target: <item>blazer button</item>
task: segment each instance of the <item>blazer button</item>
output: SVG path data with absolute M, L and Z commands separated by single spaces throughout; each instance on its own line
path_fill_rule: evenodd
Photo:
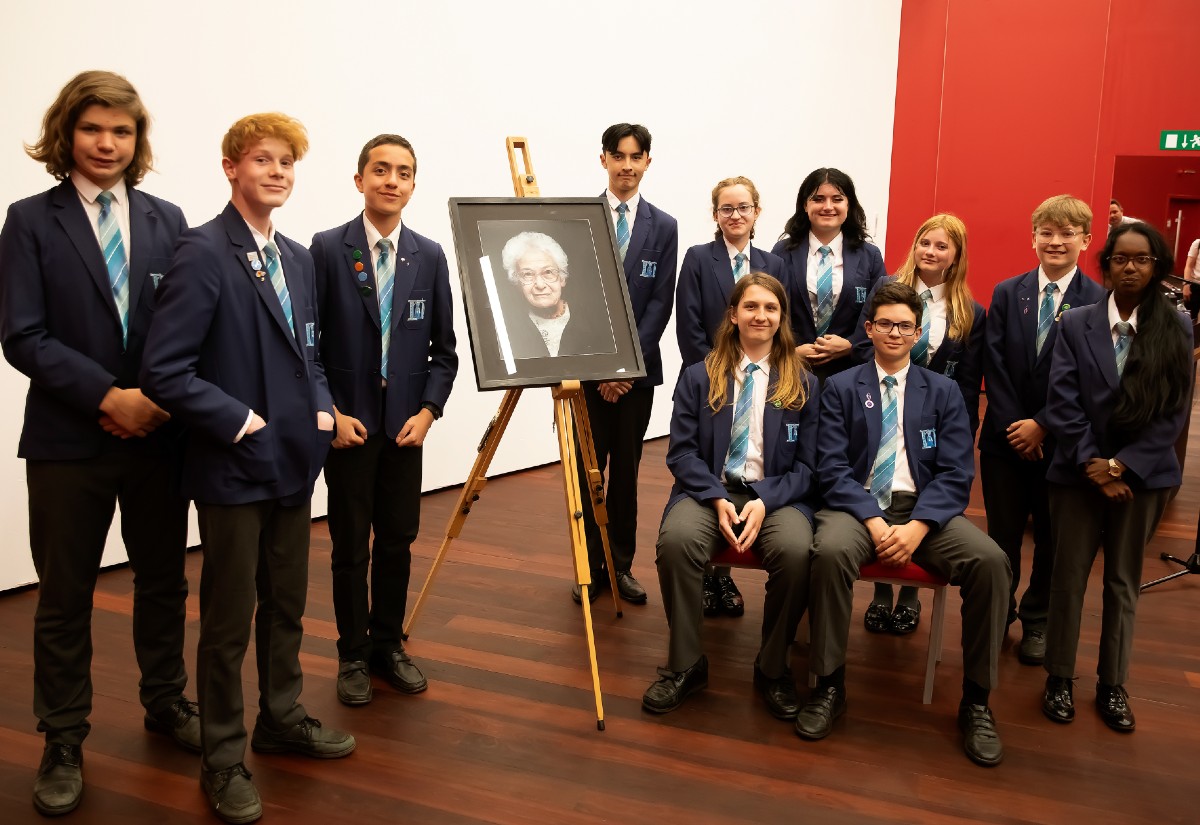
M 303 373 L 301 370 L 297 370 L 295 374 L 295 377 L 299 379 L 303 377 Z

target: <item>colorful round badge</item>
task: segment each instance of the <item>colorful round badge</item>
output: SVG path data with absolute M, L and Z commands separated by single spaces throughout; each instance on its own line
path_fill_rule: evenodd
M 359 282 L 365 282 L 367 279 L 367 274 L 363 271 L 359 271 L 357 276 Z
M 364 268 L 363 262 L 359 261 L 354 264 L 354 269 L 358 272 L 362 272 Z
M 352 254 L 353 260 L 357 261 L 361 260 L 362 256 L 361 250 L 355 249 Z

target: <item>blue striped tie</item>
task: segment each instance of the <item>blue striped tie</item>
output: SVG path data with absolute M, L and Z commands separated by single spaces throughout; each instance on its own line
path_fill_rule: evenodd
M 821 255 L 816 283 L 817 306 L 816 311 L 816 332 L 818 336 L 825 335 L 830 327 L 833 310 L 833 280 L 832 276 L 833 268 L 832 251 L 830 247 L 823 245 L 818 248 Z
M 730 444 L 725 469 L 726 481 L 739 482 L 743 480 L 749 443 L 754 384 L 754 373 L 758 368 L 757 364 L 751 363 L 746 366 L 746 374 L 736 403 Z
M 929 359 L 930 334 L 931 326 L 930 310 L 931 290 L 927 289 L 919 294 L 922 301 L 922 327 L 921 334 L 912 351 L 912 361 L 923 367 L 928 365 Z
M 123 339 L 123 346 L 127 345 L 128 333 L 129 299 L 129 266 L 117 219 L 111 207 L 113 196 L 110 191 L 103 191 L 95 198 L 101 205 L 98 223 L 101 247 L 105 260 L 112 292 L 121 323 Z
M 278 297 L 289 329 L 295 334 L 292 305 L 286 281 L 280 265 L 278 249 L 273 242 L 268 242 L 264 247 L 264 252 L 267 262 L 266 269 L 271 282 Z
M 734 258 L 733 275 L 735 283 L 744 275 L 746 274 L 746 264 L 747 256 L 742 253 L 737 253 Z
M 628 250 L 631 235 L 626 215 L 628 208 L 627 203 L 620 203 L 616 210 L 618 214 L 616 225 L 616 229 L 618 246 L 621 258 L 623 263 Z
M 1115 357 L 1118 376 L 1122 376 L 1128 356 L 1131 340 L 1132 324 L 1122 321 L 1115 324 L 1118 335 L 1118 338 L 1115 344 Z
M 896 391 L 897 380 L 892 374 L 884 377 L 884 404 L 879 448 L 872 471 L 869 485 L 871 492 L 883 510 L 887 510 L 892 501 L 892 484 L 894 477 L 897 458 L 898 438 L 898 401 Z
M 391 253 L 392 244 L 389 238 L 381 238 L 378 242 L 379 253 L 376 265 L 377 284 L 378 288 L 382 343 L 381 374 L 386 381 L 387 377 L 388 359 L 391 335 L 391 320 L 393 305 L 394 279 L 394 257 Z
M 1036 353 L 1040 355 L 1054 318 L 1054 294 L 1057 289 L 1057 284 L 1051 282 L 1046 285 L 1043 299 L 1040 304 L 1036 343 Z

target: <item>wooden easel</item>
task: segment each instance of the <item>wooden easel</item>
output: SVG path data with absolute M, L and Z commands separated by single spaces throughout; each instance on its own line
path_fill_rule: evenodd
M 596 706 L 598 730 L 604 731 L 605 725 L 589 595 L 592 586 L 583 519 L 583 490 L 590 495 L 592 509 L 602 540 L 616 617 L 622 617 L 608 535 L 603 479 L 598 467 L 584 395 L 579 381 L 563 381 L 553 389 L 554 415 L 563 475 L 568 525 L 576 583 L 582 588 L 581 602 Z M 404 628 L 406 637 L 421 611 L 425 598 L 453 540 L 460 534 L 474 502 L 478 500 L 487 481 L 486 474 L 521 394 L 522 389 L 509 389 L 505 393 L 499 409 L 489 424 L 478 447 L 478 454 L 449 522 L 437 554 Z M 526 138 L 509 136 L 506 141 L 515 194 L 519 197 L 537 197 L 539 193 Z M 581 488 L 578 471 L 576 443 L 581 451 L 586 475 L 586 488 Z M 515 153 L 520 149 L 524 172 L 519 169 Z

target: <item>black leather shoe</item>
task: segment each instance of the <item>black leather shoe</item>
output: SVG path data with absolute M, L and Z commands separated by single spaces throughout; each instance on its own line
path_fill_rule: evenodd
M 845 713 L 847 705 L 846 694 L 844 688 L 829 687 L 815 689 L 804 706 L 799 709 L 795 719 L 795 731 L 801 738 L 813 741 L 822 739 L 830 734 L 834 721 Z
M 81 746 L 76 745 L 46 744 L 33 789 L 33 803 L 38 812 L 47 816 L 55 816 L 68 813 L 78 806 L 83 791 Z
M 1062 677 L 1048 676 L 1047 678 L 1041 706 L 1043 714 L 1052 721 L 1065 724 L 1072 722 L 1075 716 L 1073 701 L 1073 687 L 1071 679 Z
M 1003 748 L 996 728 L 993 714 L 987 706 L 959 704 L 958 724 L 963 736 L 963 745 L 966 755 L 978 765 L 989 767 L 997 765 L 1003 760 Z
M 373 696 L 373 690 L 367 664 L 364 660 L 339 660 L 339 664 L 336 687 L 337 697 L 344 704 L 351 706 L 365 705 L 370 702 Z
M 371 668 L 389 682 L 396 690 L 408 694 L 416 694 L 427 690 L 427 680 L 405 651 L 402 645 L 388 654 L 376 655 L 371 662 Z
M 1044 627 L 1034 627 L 1032 628 L 1024 628 L 1018 652 L 1018 658 L 1021 663 L 1028 665 L 1043 665 L 1045 657 L 1046 647 L 1045 631 Z
M 868 607 L 864 615 L 864 624 L 868 632 L 875 633 L 885 633 L 891 631 L 892 621 L 891 609 L 888 605 L 872 602 Z
M 661 667 L 657 671 L 660 678 L 648 687 L 643 696 L 642 705 L 645 710 L 655 713 L 668 713 L 678 708 L 688 696 L 706 688 L 708 684 L 708 660 L 703 654 L 693 666 L 682 672 L 674 672 Z
M 794 680 L 790 671 L 785 671 L 783 675 L 777 678 L 766 677 L 755 665 L 754 670 L 754 686 L 761 694 L 771 715 L 778 719 L 787 720 L 795 719 L 799 710 L 799 701 Z
M 744 613 L 744 599 L 731 576 L 718 576 L 718 584 L 720 591 L 720 598 L 721 612 L 725 615 L 732 617 L 741 617 Z
M 720 587 L 718 577 L 706 574 L 703 578 L 702 597 L 703 615 L 710 618 L 718 616 L 721 611 L 721 595 L 722 591 Z
M 896 635 L 905 635 L 913 633 L 919 626 L 921 606 L 919 601 L 915 607 L 901 604 L 895 606 L 891 614 L 891 632 Z
M 144 726 L 147 730 L 164 734 L 171 737 L 178 746 L 185 750 L 196 753 L 201 752 L 200 723 L 197 704 L 182 696 L 167 708 L 152 714 L 148 712 L 144 718 Z
M 594 604 L 602 591 L 607 589 L 609 585 L 607 570 L 592 574 L 592 583 L 588 586 L 589 598 L 589 603 Z M 571 597 L 576 604 L 582 604 L 582 586 L 578 584 L 573 585 Z M 643 600 L 645 596 L 645 592 L 643 589 Z
M 268 730 L 261 725 L 261 721 L 256 723 L 251 739 L 251 746 L 254 751 L 265 753 L 296 753 L 316 758 L 330 759 L 345 757 L 355 750 L 356 742 L 353 736 L 345 732 L 332 729 L 324 729 L 319 720 L 306 716 L 301 722 L 282 732 L 277 733 Z
M 1109 686 L 1097 683 L 1096 694 L 1096 705 L 1101 717 L 1107 726 L 1119 732 L 1133 732 L 1135 728 L 1135 720 L 1128 703 L 1128 692 L 1121 686 Z
M 261 799 L 251 780 L 251 775 L 241 762 L 231 767 L 218 771 L 201 770 L 201 786 L 214 813 L 225 822 L 234 823 L 248 823 L 258 820 L 262 814 Z
M 617 588 L 620 598 L 628 602 L 636 604 L 645 604 L 647 600 L 647 592 L 639 582 L 631 575 L 630 571 L 618 571 L 616 574 Z

